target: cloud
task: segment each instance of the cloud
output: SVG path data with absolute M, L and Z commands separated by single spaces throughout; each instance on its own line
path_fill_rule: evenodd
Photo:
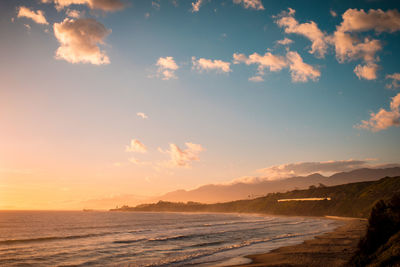
M 179 68 L 177 64 L 175 62 L 173 57 L 160 57 L 155 65 L 158 66 L 158 74 L 161 75 L 163 80 L 177 79 L 177 77 L 175 75 L 175 71 Z
M 400 126 L 400 93 L 392 98 L 390 105 L 390 110 L 386 110 L 382 108 L 376 113 L 371 112 L 369 121 L 363 120 L 360 125 L 356 125 L 356 128 L 366 129 L 375 132 L 379 131 L 384 130 L 395 125 L 396 127 Z
M 156 0 L 158 1 L 152 1 L 151 4 L 154 9 L 159 10 L 160 9 L 160 5 L 159 1 L 161 0 Z
M 285 33 L 291 34 L 298 34 L 303 36 L 309 39 L 312 43 L 310 53 L 314 54 L 318 57 L 323 58 L 327 51 L 328 46 L 326 36 L 326 34 L 321 31 L 318 27 L 316 23 L 312 21 L 305 23 L 299 24 L 297 20 L 294 18 L 295 10 L 290 8 L 288 12 L 284 11 L 279 16 L 278 14 L 276 22 L 278 26 L 284 28 Z
M 36 12 L 24 6 L 20 6 L 18 9 L 18 12 L 17 17 L 19 18 L 23 17 L 31 19 L 35 22 L 39 24 L 43 24 L 48 25 L 48 23 L 44 15 L 44 12 L 41 10 L 37 10 Z
M 54 2 L 57 10 L 60 10 L 71 5 L 86 5 L 91 9 L 96 9 L 104 11 L 115 11 L 123 9 L 125 7 L 124 3 L 120 0 L 41 0 L 43 4 L 44 3 L 49 3 Z
M 400 13 L 396 10 L 389 10 L 385 12 L 380 9 L 376 10 L 372 9 L 366 12 L 362 9 L 361 10 L 353 9 L 347 9 L 342 16 L 343 21 L 336 28 L 336 30 L 333 35 L 329 37 L 330 43 L 334 44 L 337 59 L 341 63 L 358 59 L 362 59 L 365 64 L 356 66 L 354 70 L 355 74 L 361 79 L 373 80 L 377 78 L 376 72 L 378 68 L 376 64 L 377 59 L 375 54 L 383 48 L 380 41 L 376 39 L 365 38 L 361 41 L 350 34 L 357 32 L 375 31 L 376 33 L 387 32 L 391 33 L 400 30 Z
M 104 40 L 107 35 L 111 33 L 111 30 L 107 29 L 100 23 L 93 19 L 88 18 L 86 19 L 72 19 L 66 18 L 62 23 L 54 23 L 54 33 L 61 46 L 56 50 L 56 59 L 63 59 L 71 63 L 90 63 L 96 65 L 109 64 L 110 61 L 106 53 L 99 48 L 98 44 L 104 44 Z
M 376 71 L 377 73 L 378 65 L 374 63 L 368 63 L 365 65 L 360 65 L 360 64 L 355 67 L 354 72 L 357 76 L 360 79 L 373 80 L 377 78 Z
M 368 162 L 367 160 L 355 160 L 349 159 L 351 160 L 326 161 L 322 162 L 303 162 L 284 164 L 280 165 L 276 165 L 266 168 L 257 171 L 261 173 L 266 176 L 267 179 L 274 179 L 309 175 L 315 173 L 327 174 L 331 174 L 339 172 L 348 171 L 359 168 L 365 167 Z
M 258 70 L 257 74 L 249 79 L 249 81 L 258 82 L 263 81 L 261 76 L 265 74 L 264 73 L 265 69 L 269 69 L 269 71 L 274 72 L 280 71 L 284 68 L 289 68 L 293 82 L 306 82 L 310 79 L 314 81 L 318 80 L 320 76 L 320 71 L 308 64 L 304 63 L 300 55 L 296 52 L 290 51 L 287 52 L 286 57 L 274 55 L 268 52 L 263 55 L 259 55 L 258 53 L 254 53 L 248 57 L 243 54 L 233 54 L 233 60 L 234 64 L 244 63 L 247 65 L 254 64 L 258 65 L 257 71 Z
M 126 152 L 133 152 L 146 153 L 147 151 L 147 149 L 145 145 L 138 140 L 133 138 L 128 146 L 126 146 Z
M 197 0 L 196 2 L 192 2 L 192 12 L 198 12 L 200 9 L 200 7 L 204 1 L 205 0 Z
M 66 11 L 66 15 L 71 18 L 77 18 L 81 17 L 81 15 L 80 11 L 76 10 L 73 10 L 69 9 Z
M 259 76 L 255 75 L 257 76 L 253 76 L 248 79 L 249 81 L 254 82 L 262 82 L 264 81 L 263 77 Z
M 171 167 L 191 167 L 192 162 L 195 161 L 199 161 L 199 153 L 205 150 L 200 144 L 196 144 L 188 142 L 185 143 L 186 149 L 184 150 L 180 148 L 175 144 L 169 144 L 169 150 L 163 151 L 163 150 L 159 148 L 159 151 L 163 153 L 169 154 L 169 155 L 171 159 L 166 165 L 166 166 Z
M 236 4 L 241 4 L 247 9 L 263 10 L 265 9 L 261 1 L 262 0 L 234 0 L 232 1 Z
M 396 10 L 389 10 L 385 12 L 380 9 L 375 10 L 371 8 L 367 13 L 362 9 L 359 10 L 355 9 L 349 9 L 342 15 L 343 21 L 337 30 L 344 32 L 359 32 L 373 30 L 379 33 L 382 32 L 388 32 L 392 33 L 396 31 L 400 30 L 400 13 Z
M 268 52 L 263 55 L 257 54 L 259 53 L 254 53 L 248 57 L 246 56 L 247 55 L 234 53 L 233 56 L 233 60 L 234 64 L 244 63 L 247 65 L 254 64 L 258 65 L 258 73 L 263 76 L 265 68 L 270 70 L 268 71 L 274 72 L 279 71 L 288 66 L 288 64 L 287 60 L 283 57 L 274 55 L 269 52 Z
M 288 45 L 289 45 L 293 43 L 293 40 L 290 39 L 285 37 L 283 40 L 278 40 L 276 43 L 280 45 L 285 45 L 283 46 Z
M 230 64 L 229 62 L 225 62 L 221 60 L 213 60 L 202 58 L 196 59 L 196 57 L 192 57 L 192 61 L 193 69 L 197 69 L 199 71 L 207 71 L 214 70 L 217 72 L 227 73 L 231 72 Z
M 301 57 L 297 52 L 289 51 L 287 54 L 287 58 L 289 61 L 289 68 L 291 73 L 292 81 L 295 82 L 307 82 L 309 78 L 310 79 L 314 81 L 318 80 L 320 76 L 320 71 L 316 69 L 312 66 L 306 63 L 304 63 Z
M 332 17 L 337 17 L 337 13 L 333 10 L 331 8 L 330 13 Z
M 400 86 L 399 82 L 400 80 L 400 73 L 392 73 L 394 74 L 386 75 L 386 79 L 392 79 L 392 82 L 391 83 L 386 85 L 386 87 L 390 89 L 399 88 Z
M 375 61 L 375 54 L 382 49 L 381 44 L 379 40 L 366 38 L 362 41 L 360 41 L 356 38 L 352 37 L 349 33 L 342 32 L 344 31 L 337 30 L 333 35 L 330 40 L 334 44 L 335 48 L 336 56 L 337 60 L 341 63 L 358 59 L 362 59 L 366 62 L 371 62 Z
M 138 112 L 136 115 L 141 118 L 144 119 L 148 119 L 148 117 L 145 113 L 141 112 Z

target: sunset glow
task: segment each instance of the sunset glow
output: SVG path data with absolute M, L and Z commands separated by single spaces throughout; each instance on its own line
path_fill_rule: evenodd
M 0 210 L 80 210 L 84 208 L 108 209 L 123 204 L 134 205 L 175 190 L 187 190 L 210 184 L 251 183 L 319 173 L 323 175 L 369 167 L 400 166 L 400 14 L 398 1 L 350 1 L 340 5 L 335 1 L 277 1 L 251 0 L 142 0 L 36 0 L 1 0 L 0 8 Z

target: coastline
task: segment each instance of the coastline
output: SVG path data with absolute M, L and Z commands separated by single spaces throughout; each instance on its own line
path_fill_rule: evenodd
M 326 218 L 343 221 L 343 223 L 331 232 L 316 236 L 312 239 L 307 240 L 300 244 L 278 248 L 265 253 L 245 256 L 251 262 L 237 265 L 230 265 L 237 267 L 276 266 L 313 266 L 317 267 L 324 266 L 345 266 L 355 252 L 360 238 L 364 235 L 367 225 L 367 219 L 330 216 Z

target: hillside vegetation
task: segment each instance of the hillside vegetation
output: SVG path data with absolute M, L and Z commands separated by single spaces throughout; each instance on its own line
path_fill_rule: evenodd
M 340 172 L 327 177 L 317 173 L 306 176 L 301 176 L 286 178 L 271 180 L 260 177 L 256 178 L 253 182 L 247 182 L 239 181 L 229 184 L 208 184 L 192 190 L 177 190 L 158 197 L 150 198 L 148 202 L 168 201 L 173 202 L 183 202 L 192 201 L 210 204 L 220 202 L 227 202 L 242 199 L 246 199 L 265 196 L 269 193 L 284 192 L 297 189 L 303 190 L 312 185 L 317 185 L 321 183 L 328 186 L 334 186 L 348 183 L 352 183 L 368 181 L 376 181 L 384 177 L 393 177 L 400 176 L 400 167 L 386 167 L 388 168 L 374 169 L 366 168 L 358 169 L 346 172 Z M 119 206 L 124 203 L 118 202 Z
M 325 216 L 325 215 L 367 218 L 377 201 L 382 200 L 387 201 L 400 190 L 400 177 L 386 177 L 376 181 L 364 182 L 360 182 L 328 187 L 321 185 L 317 187 L 313 186 L 305 190 L 295 190 L 284 193 L 271 193 L 266 196 L 250 200 L 241 200 L 222 203 L 210 204 L 203 204 L 194 202 L 178 203 L 162 201 L 154 204 L 144 204 L 134 207 L 123 206 L 121 209 L 114 209 L 111 211 L 146 211 L 159 212 L 163 211 L 178 212 L 229 212 L 252 213 L 261 213 L 281 215 L 316 216 Z M 300 201 L 278 202 L 279 199 L 308 198 L 327 198 L 328 196 L 332 200 L 312 201 Z
M 379 200 L 373 208 L 368 221 L 368 226 L 366 235 L 359 242 L 358 250 L 353 258 L 351 262 L 351 266 L 398 266 L 400 263 L 400 192 L 392 197 L 393 198 L 388 201 Z

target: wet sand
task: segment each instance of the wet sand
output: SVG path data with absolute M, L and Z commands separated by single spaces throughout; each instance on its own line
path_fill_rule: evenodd
M 360 238 L 365 232 L 368 220 L 362 219 L 331 217 L 333 219 L 337 219 L 343 221 L 343 224 L 331 232 L 318 236 L 313 239 L 305 241 L 301 244 L 278 248 L 267 253 L 247 256 L 245 256 L 253 261 L 250 263 L 236 266 L 248 267 L 261 266 L 313 266 L 318 267 L 345 266 L 355 252 Z

